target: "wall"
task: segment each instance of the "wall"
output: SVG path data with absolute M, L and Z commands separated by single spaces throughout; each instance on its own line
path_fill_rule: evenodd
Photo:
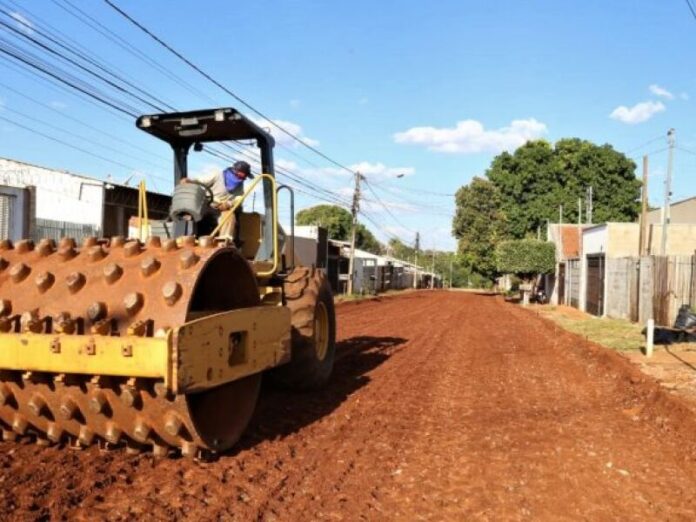
M 612 258 L 607 259 L 607 278 L 608 298 L 605 309 L 606 316 L 628 319 L 644 324 L 649 318 L 654 318 L 657 325 L 668 326 L 673 325 L 680 306 L 685 304 L 692 305 L 696 302 L 696 256 L 645 256 L 644 257 Z
M 36 218 L 90 225 L 101 229 L 102 219 L 104 182 L 87 178 L 60 171 L 48 169 L 12 160 L 0 159 L 0 185 L 21 188 L 32 186 L 36 187 Z
M 666 255 L 692 255 L 696 249 L 696 224 L 670 224 L 668 227 L 668 233 L 666 251 Z M 652 255 L 661 255 L 662 229 L 662 225 L 650 225 L 648 232 L 648 253 Z
M 607 252 L 608 234 L 608 228 L 607 223 L 586 228 L 583 232 L 582 239 L 582 255 L 584 256 L 588 254 L 603 253 Z
M 670 221 L 672 224 L 681 223 L 696 223 L 696 196 L 682 201 L 674 203 L 670 206 Z M 662 221 L 662 209 L 660 208 L 649 212 L 647 222 L 650 224 L 660 224 Z
M 640 228 L 638 223 L 607 223 L 608 236 L 608 240 L 606 248 L 606 253 L 607 257 L 614 257 L 637 256 L 639 253 L 639 230 Z

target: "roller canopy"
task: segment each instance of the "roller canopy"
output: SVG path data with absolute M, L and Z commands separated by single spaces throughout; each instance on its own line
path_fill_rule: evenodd
M 140 129 L 174 146 L 189 146 L 195 143 L 248 140 L 256 140 L 260 147 L 274 147 L 274 140 L 270 134 L 233 108 L 219 108 L 186 112 L 145 115 L 138 118 L 136 124 Z

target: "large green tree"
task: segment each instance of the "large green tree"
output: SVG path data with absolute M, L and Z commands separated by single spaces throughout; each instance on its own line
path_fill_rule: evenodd
M 607 144 L 600 146 L 585 140 L 573 138 L 559 140 L 554 146 L 543 140 L 529 142 L 519 148 L 512 154 L 505 152 L 495 157 L 486 175 L 500 193 L 500 207 L 507 220 L 505 233 L 514 238 L 522 238 L 535 234 L 539 228 L 545 228 L 546 221 L 559 222 L 559 205 L 563 205 L 563 222 L 576 222 L 578 218 L 578 197 L 584 202 L 588 186 L 593 188 L 593 222 L 599 223 L 609 221 L 633 221 L 638 217 L 639 207 L 640 183 L 635 177 L 635 163 L 624 155 Z
M 352 220 L 350 212 L 338 206 L 330 205 L 318 205 L 299 211 L 296 216 L 296 223 L 299 225 L 311 225 L 323 227 L 327 229 L 329 238 L 339 240 L 345 241 L 350 239 Z M 356 247 L 378 255 L 381 251 L 381 245 L 372 233 L 363 225 L 359 223 L 356 229 Z
M 476 176 L 469 184 L 459 189 L 456 194 L 456 213 L 453 219 L 453 235 L 458 241 L 458 249 L 463 266 L 491 281 L 497 274 L 494 256 L 495 247 L 502 237 L 506 221 L 501 208 L 501 200 L 499 192 L 495 185 L 488 180 Z

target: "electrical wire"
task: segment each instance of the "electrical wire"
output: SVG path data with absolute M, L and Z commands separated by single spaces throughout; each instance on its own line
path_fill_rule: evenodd
M 210 75 L 197 65 L 183 55 L 118 6 L 112 0 L 104 0 L 105 3 L 127 20 L 198 73 L 232 97 L 260 117 L 266 120 L 272 125 L 295 141 L 323 158 L 338 167 L 352 174 L 356 174 L 353 170 L 335 160 L 293 133 L 283 127 L 231 90 Z

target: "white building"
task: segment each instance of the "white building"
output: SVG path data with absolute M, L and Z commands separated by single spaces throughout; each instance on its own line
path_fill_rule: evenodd
M 51 229 L 64 230 L 66 235 L 90 234 L 97 235 L 102 229 L 104 201 L 104 182 L 64 171 L 45 168 L 13 160 L 0 158 L 0 232 L 2 236 L 15 240 L 26 237 L 43 230 L 47 232 Z

